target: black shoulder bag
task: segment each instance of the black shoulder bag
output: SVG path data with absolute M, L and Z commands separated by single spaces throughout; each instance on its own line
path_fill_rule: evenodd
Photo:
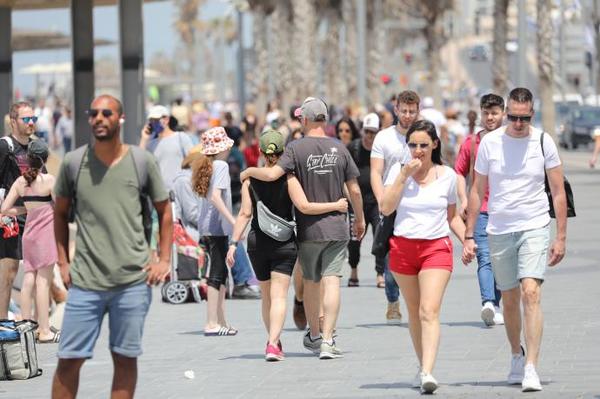
M 574 217 L 576 216 L 573 193 L 569 182 L 565 176 L 563 176 L 564 182 L 564 187 L 566 196 L 567 208 L 567 217 Z M 549 214 L 551 218 L 556 218 L 555 214 L 553 200 L 545 168 L 544 166 L 545 184 L 545 191 L 547 195 L 549 204 Z M 543 131 L 540 138 L 541 147 L 545 164 L 544 144 L 543 146 L 544 137 L 545 133 Z

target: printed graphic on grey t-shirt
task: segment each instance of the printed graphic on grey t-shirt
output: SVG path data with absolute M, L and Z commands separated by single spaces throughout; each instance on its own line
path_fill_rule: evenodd
M 319 155 L 310 154 L 307 159 L 307 171 L 312 172 L 318 174 L 325 174 L 332 173 L 338 159 L 337 148 L 332 147 L 329 154 L 325 154 Z

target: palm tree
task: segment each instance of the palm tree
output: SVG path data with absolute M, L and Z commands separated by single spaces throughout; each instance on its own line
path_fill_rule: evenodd
M 186 73 L 188 78 L 192 78 L 196 69 L 196 61 L 197 57 L 196 50 L 196 32 L 203 29 L 202 22 L 198 19 L 199 9 L 205 0 L 175 0 L 179 10 L 178 17 L 174 24 L 175 30 L 178 32 L 183 43 L 185 60 L 187 65 L 187 69 Z M 192 94 L 192 84 L 190 90 L 190 94 Z
M 507 92 L 508 70 L 508 59 L 506 46 L 508 26 L 507 13 L 508 7 L 510 0 L 494 0 L 494 10 L 493 14 L 494 18 L 493 49 L 493 59 L 492 68 L 494 92 L 503 97 Z
M 282 110 L 288 110 L 294 101 L 292 90 L 293 82 L 293 54 L 294 50 L 292 32 L 293 21 L 291 0 L 280 0 L 277 5 L 271 17 L 272 37 L 274 52 L 272 62 L 274 62 L 274 80 L 276 95 Z
M 294 84 L 292 91 L 295 98 L 304 98 L 312 95 L 316 95 L 317 63 L 313 47 L 316 42 L 317 21 L 318 22 L 314 0 L 294 0 L 292 3 L 293 23 L 294 67 L 293 80 Z
M 440 51 L 443 44 L 447 39 L 444 31 L 443 18 L 447 12 L 454 9 L 454 0 L 403 0 L 399 4 L 403 7 L 403 11 L 409 15 L 416 18 L 421 18 L 425 21 L 425 25 L 422 31 L 427 44 L 427 48 L 426 52 L 427 56 L 429 73 L 426 86 L 427 94 L 433 97 L 436 106 L 441 106 L 442 102 L 441 91 L 438 85 L 441 66 L 441 62 Z
M 357 95 L 357 44 L 356 17 L 356 8 L 355 1 L 351 0 L 351 1 L 346 0 L 342 2 L 342 17 L 345 39 L 343 45 L 342 67 L 345 92 L 348 99 L 355 99 Z
M 549 133 L 556 139 L 555 134 L 555 112 L 553 100 L 553 68 L 552 45 L 553 31 L 551 17 L 552 0 L 537 0 L 537 50 L 539 87 L 542 117 L 542 125 L 544 130 Z
M 267 48 L 267 18 L 275 9 L 275 0 L 248 0 L 248 4 L 253 15 L 253 40 L 255 63 L 255 68 L 253 68 L 250 75 L 250 79 L 252 83 L 252 96 L 255 100 L 256 106 L 260 115 L 266 109 L 268 90 L 268 68 L 269 56 Z

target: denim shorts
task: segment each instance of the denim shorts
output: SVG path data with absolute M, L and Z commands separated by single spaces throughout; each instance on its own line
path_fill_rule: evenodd
M 547 259 L 549 244 L 549 225 L 542 228 L 518 232 L 496 235 L 489 234 L 488 238 L 490 250 L 490 256 L 494 275 L 498 289 L 504 291 L 518 287 L 522 278 L 532 278 L 543 281 L 547 265 Z
M 152 297 L 151 288 L 144 283 L 108 291 L 97 291 L 82 289 L 74 286 L 70 288 L 66 305 L 58 352 L 58 357 L 63 359 L 92 357 L 95 344 L 100 332 L 105 313 L 109 314 L 109 347 L 110 351 L 126 357 L 135 358 L 142 354 L 141 342 L 145 318 L 148 312 Z

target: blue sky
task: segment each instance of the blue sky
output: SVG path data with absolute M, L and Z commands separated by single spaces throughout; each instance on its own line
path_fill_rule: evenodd
M 146 60 L 150 59 L 153 53 L 160 51 L 170 54 L 178 42 L 178 36 L 172 26 L 178 11 L 171 1 L 144 4 L 144 53 Z M 34 90 L 35 76 L 20 74 L 19 71 L 26 66 L 37 63 L 54 63 L 70 61 L 71 57 L 70 49 L 64 50 L 55 50 L 24 52 L 18 52 L 13 54 L 13 74 L 14 88 L 19 90 L 24 94 L 32 94 Z M 54 9 L 50 10 L 24 11 L 13 11 L 12 16 L 13 29 L 35 29 L 60 31 L 70 35 L 70 18 L 68 9 Z M 116 41 L 116 45 L 99 47 L 95 51 L 96 59 L 108 55 L 117 59 L 119 53 L 118 38 L 118 15 L 116 6 L 94 8 L 94 37 Z M 222 16 L 230 7 L 221 0 L 209 0 L 200 13 L 202 20 Z

